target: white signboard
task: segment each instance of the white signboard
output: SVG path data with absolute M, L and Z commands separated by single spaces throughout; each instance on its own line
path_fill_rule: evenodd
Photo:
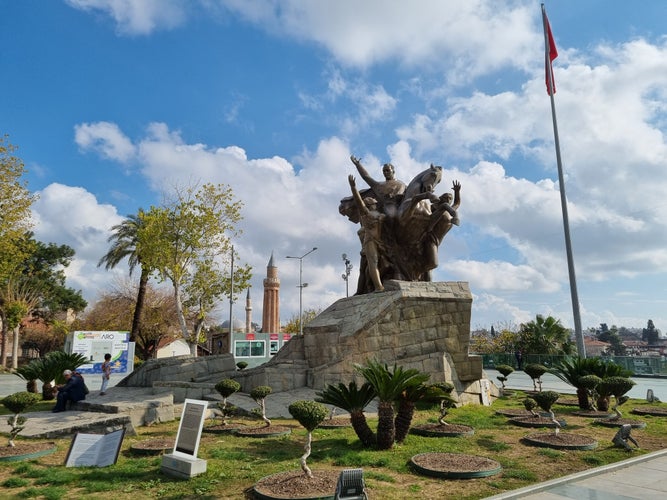
M 70 446 L 66 459 L 66 467 L 91 466 L 103 467 L 115 464 L 119 454 L 125 432 L 124 428 L 107 434 L 93 434 L 77 433 L 74 437 Z
M 208 402 L 199 400 L 189 399 L 185 399 L 177 436 L 173 452 L 173 455 L 179 455 L 191 458 L 196 458 L 197 454 L 206 413 L 208 406 Z

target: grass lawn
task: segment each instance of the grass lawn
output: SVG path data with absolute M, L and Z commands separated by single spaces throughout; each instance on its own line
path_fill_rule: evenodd
M 485 497 L 667 447 L 667 417 L 634 416 L 629 413 L 633 408 L 648 405 L 642 400 L 631 400 L 621 407 L 625 416 L 647 421 L 646 429 L 633 429 L 633 436 L 642 448 L 631 453 L 612 446 L 611 440 L 618 429 L 594 425 L 591 419 L 570 415 L 577 407 L 554 405 L 557 418 L 565 420 L 567 425 L 561 432 L 582 434 L 598 439 L 598 448 L 590 451 L 565 451 L 527 446 L 521 442 L 523 436 L 541 430 L 511 426 L 507 417 L 494 413 L 499 408 L 522 408 L 521 401 L 526 395 L 518 391 L 513 395 L 499 399 L 491 407 L 467 406 L 451 410 L 446 421 L 473 426 L 475 430 L 474 436 L 454 438 L 438 438 L 409 435 L 404 444 L 387 451 L 363 450 L 352 428 L 316 429 L 313 434 L 312 453 L 307 462 L 313 470 L 329 468 L 363 468 L 369 496 L 376 499 L 404 499 L 407 495 L 427 499 L 445 498 L 472 499 Z M 56 453 L 25 462 L 0 462 L 0 497 L 5 498 L 88 499 L 113 497 L 114 500 L 149 498 L 210 498 L 243 499 L 246 491 L 265 475 L 297 469 L 307 433 L 296 421 L 273 419 L 274 424 L 292 426 L 292 435 L 273 438 L 255 439 L 203 432 L 198 456 L 208 461 L 207 473 L 187 481 L 174 479 L 160 473 L 160 456 L 134 456 L 129 449 L 135 442 L 157 438 L 175 438 L 177 422 L 137 428 L 138 435 L 125 437 L 121 454 L 116 465 L 103 468 L 64 468 L 64 461 L 71 439 L 55 440 L 59 449 Z M 407 464 L 412 456 L 424 452 L 464 453 L 483 456 L 499 461 L 504 468 L 500 474 L 484 478 L 463 480 L 447 480 L 424 477 L 414 473 Z M 438 413 L 435 408 L 416 411 L 413 423 L 436 422 Z M 247 419 L 250 425 L 261 425 L 260 421 Z M 376 421 L 369 419 L 372 428 L 376 428 Z

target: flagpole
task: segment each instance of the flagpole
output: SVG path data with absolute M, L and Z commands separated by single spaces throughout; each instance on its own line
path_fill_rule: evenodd
M 552 61 L 550 56 L 551 50 L 549 36 L 549 27 L 544 4 L 541 4 L 542 11 L 543 27 L 545 42 L 545 67 L 548 87 L 548 91 L 550 98 L 552 118 L 558 173 L 565 240 L 566 251 L 568 266 L 571 297 L 576 340 L 579 357 L 586 358 L 586 353 L 582 330 L 577 289 L 574 263 L 570 236 L 569 221 L 561 156 L 554 95 L 555 91 L 554 86 L 552 66 Z

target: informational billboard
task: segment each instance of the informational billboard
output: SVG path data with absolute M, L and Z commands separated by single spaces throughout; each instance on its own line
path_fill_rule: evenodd
M 127 373 L 132 372 L 134 351 L 129 341 L 129 332 L 123 331 L 74 331 L 68 339 L 66 346 L 67 352 L 83 354 L 89 362 L 76 369 L 80 372 L 86 374 L 101 374 L 105 354 L 111 354 L 112 373 Z

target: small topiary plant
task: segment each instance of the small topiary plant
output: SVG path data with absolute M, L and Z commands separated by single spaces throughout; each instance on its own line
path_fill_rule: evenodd
M 11 427 L 9 437 L 8 446 L 15 447 L 14 438 L 24 429 L 27 419 L 20 414 L 22 413 L 31 406 L 37 403 L 39 399 L 36 394 L 28 392 L 18 392 L 5 397 L 1 400 L 2 404 L 10 411 L 14 414 L 7 419 L 7 424 Z
M 505 364 L 500 365 L 496 366 L 496 370 L 502 374 L 496 378 L 501 382 L 502 386 L 501 388 L 504 392 L 505 387 L 505 383 L 508 379 L 509 375 L 514 372 L 514 368 L 510 366 Z
M 588 404 L 588 408 L 593 410 L 597 410 L 595 403 L 598 397 L 597 388 L 602 381 L 602 379 L 596 375 L 586 375 L 578 378 L 578 386 L 586 390 L 589 399 Z
M 312 432 L 327 416 L 328 412 L 325 406 L 321 403 L 309 400 L 300 400 L 289 405 L 288 410 L 292 417 L 298 421 L 308 432 L 307 441 L 304 447 L 304 454 L 300 460 L 301 467 L 307 477 L 312 478 L 312 472 L 307 465 L 306 461 L 311 452 Z
M 227 425 L 226 419 L 229 415 L 228 416 L 227 398 L 233 394 L 241 389 L 241 385 L 233 379 L 223 379 L 215 385 L 216 391 L 222 396 L 223 400 L 218 406 L 222 414 L 222 425 Z
M 542 386 L 541 376 L 548 372 L 548 368 L 543 365 L 535 363 L 530 363 L 532 364 L 527 364 L 524 368 L 524 372 L 530 376 L 533 382 L 535 392 L 536 390 L 541 392 Z
M 525 398 L 522 402 L 526 410 L 530 412 L 535 417 L 539 417 L 539 414 L 535 412 L 535 408 L 537 408 L 537 403 L 533 398 L 527 397 L 529 398 Z
M 267 386 L 258 386 L 253 389 L 250 393 L 251 398 L 257 403 L 261 411 L 261 415 L 267 427 L 271 425 L 271 421 L 266 417 L 265 399 L 272 391 L 271 387 Z
M 240 361 L 236 363 L 237 368 L 240 370 L 244 370 L 248 365 L 248 363 L 244 361 Z
M 552 421 L 556 424 L 555 432 L 557 435 L 561 426 L 559 422 L 555 418 L 555 416 L 551 408 L 560 396 L 557 392 L 553 391 L 546 391 L 542 392 L 539 392 L 531 396 L 537 403 L 541 409 L 548 413 Z
M 626 377 L 613 376 L 601 380 L 602 390 L 614 396 L 616 403 L 613 408 L 615 415 L 610 419 L 617 420 L 623 416 L 618 407 L 625 403 L 629 398 L 625 394 L 632 389 L 636 382 Z

